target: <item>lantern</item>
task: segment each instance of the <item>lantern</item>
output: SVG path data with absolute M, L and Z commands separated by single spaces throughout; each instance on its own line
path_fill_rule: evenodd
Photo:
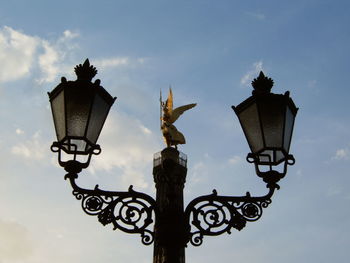
M 236 107 L 232 106 L 235 112 L 238 117 L 243 130 L 249 145 L 251 152 L 247 157 L 248 161 L 253 162 L 258 165 L 265 165 L 274 166 L 286 161 L 290 161 L 294 162 L 294 158 L 289 153 L 295 118 L 298 110 L 287 92 L 284 95 L 269 93 L 273 85 L 273 80 L 266 77 L 261 71 L 259 75 L 252 83 L 254 90 L 251 96 Z
M 110 109 L 115 100 L 100 84 L 100 80 L 96 80 L 93 84 L 91 80 L 97 73 L 96 68 L 90 65 L 88 58 L 83 65 L 79 65 L 75 67 L 75 72 L 77 76 L 77 80 L 73 81 L 68 81 L 63 76 L 61 82 L 49 95 L 53 117 L 57 138 L 57 142 L 53 144 L 53 147 L 58 148 L 68 154 L 81 155 L 88 155 L 100 153 L 100 148 L 96 143 Z

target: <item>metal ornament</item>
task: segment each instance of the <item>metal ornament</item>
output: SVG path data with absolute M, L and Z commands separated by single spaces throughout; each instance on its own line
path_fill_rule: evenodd
M 250 222 L 254 222 L 261 218 L 264 209 L 268 207 L 275 190 L 280 188 L 277 182 L 284 177 L 287 171 L 287 165 L 292 165 L 296 162 L 294 158 L 289 152 L 289 148 L 295 116 L 297 109 L 288 95 L 271 95 L 270 91 L 273 85 L 273 80 L 262 73 L 252 83 L 254 90 L 252 96 L 236 107 L 233 107 L 239 118 L 252 152 L 248 154 L 247 161 L 255 164 L 256 174 L 262 178 L 269 190 L 266 195 L 255 197 L 248 192 L 242 196 L 220 196 L 215 189 L 211 194 L 198 197 L 193 200 L 184 209 L 183 200 L 183 190 L 185 185 L 187 170 L 187 156 L 177 150 L 177 145 L 185 142 L 183 135 L 178 131 L 173 124 L 182 113 L 197 104 L 191 104 L 173 109 L 171 88 L 167 100 L 164 104 L 160 99 L 163 113 L 161 121 L 163 134 L 168 147 L 161 152 L 154 155 L 153 166 L 153 173 L 156 189 L 156 200 L 147 194 L 135 191 L 131 185 L 127 191 L 118 192 L 101 190 L 97 184 L 94 189 L 85 189 L 78 186 L 76 182 L 79 173 L 88 166 L 92 155 L 100 153 L 101 149 L 96 143 L 109 109 L 115 100 L 105 90 L 101 90 L 98 81 L 93 85 L 91 81 L 98 71 L 86 61 L 83 65 L 78 65 L 75 69 L 77 80 L 94 86 L 107 102 L 104 112 L 100 117 L 98 130 L 93 143 L 86 137 L 71 137 L 59 129 L 63 125 L 60 120 L 66 122 L 66 118 L 61 118 L 67 112 L 64 106 L 65 113 L 61 116 L 55 101 L 57 94 L 66 88 L 67 81 L 63 79 L 61 84 L 49 95 L 52 106 L 58 141 L 53 143 L 51 150 L 58 153 L 59 164 L 67 171 L 65 178 L 69 180 L 75 197 L 81 202 L 81 207 L 86 214 L 97 217 L 98 221 L 103 225 L 113 225 L 114 230 L 118 229 L 126 233 L 137 234 L 141 235 L 141 242 L 146 245 L 154 244 L 154 263 L 185 263 L 185 257 L 184 250 L 188 243 L 199 247 L 203 242 L 204 236 L 216 236 L 226 233 L 231 234 L 232 229 L 241 230 Z M 282 111 L 283 131 L 283 146 L 269 146 L 264 134 L 255 133 L 262 138 L 261 146 L 257 147 L 248 132 L 250 119 L 246 120 L 244 114 L 252 107 L 256 107 L 256 114 L 250 115 L 257 120 L 253 125 L 258 131 L 264 130 L 264 119 L 260 108 L 266 98 L 274 103 L 275 98 Z M 77 138 L 87 143 L 82 151 L 77 151 L 74 143 Z M 69 154 L 73 154 L 73 158 L 65 161 L 61 159 L 62 151 Z M 88 155 L 88 159 L 85 163 L 76 159 L 79 154 Z M 283 162 L 284 168 L 282 172 L 277 171 L 274 167 Z M 269 169 L 262 171 L 258 168 L 262 165 L 266 165 Z M 286 121 L 290 122 L 287 127 Z
M 154 241 L 154 233 L 152 230 L 152 223 L 154 223 L 154 216 L 156 204 L 154 199 L 146 194 L 135 191 L 134 192 L 132 184 L 126 192 L 118 192 L 101 190 L 97 184 L 93 190 L 80 188 L 76 183 L 76 179 L 78 178 L 78 171 L 81 170 L 81 164 L 76 161 L 71 161 L 65 179 L 69 179 L 71 185 L 73 189 L 73 194 L 77 200 L 81 200 L 81 205 L 84 212 L 89 215 L 93 216 L 97 216 L 99 222 L 105 226 L 109 224 L 113 224 L 113 230 L 119 229 L 124 232 L 140 234 L 141 236 L 142 244 L 149 245 Z

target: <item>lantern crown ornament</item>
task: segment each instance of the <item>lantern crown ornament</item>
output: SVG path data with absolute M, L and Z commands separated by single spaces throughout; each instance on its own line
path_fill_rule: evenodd
M 67 81 L 65 77 L 61 77 L 61 83 L 50 92 L 48 93 L 50 100 L 51 108 L 53 116 L 57 139 L 51 147 L 52 151 L 59 153 L 59 161 L 60 165 L 66 167 L 70 161 L 84 160 L 80 166 L 84 168 L 88 166 L 91 158 L 91 154 L 99 154 L 101 150 L 99 145 L 97 144 L 97 140 L 101 131 L 110 109 L 116 98 L 111 96 L 100 84 L 100 80 L 97 79 L 94 83 L 90 82 L 97 73 L 96 68 L 90 64 L 87 58 L 84 63 L 80 64 L 75 67 L 75 72 L 77 76 L 77 80 L 73 81 Z M 61 151 L 67 155 L 68 161 L 63 161 Z
M 287 165 L 292 165 L 295 161 L 293 156 L 289 152 L 295 119 L 298 109 L 289 95 L 289 90 L 284 94 L 275 94 L 271 92 L 274 82 L 261 71 L 258 77 L 251 82 L 254 89 L 251 96 L 237 106 L 232 106 L 239 120 L 251 150 L 247 157 L 248 162 L 255 164 L 257 175 L 264 178 L 265 182 L 275 183 L 287 173 Z M 275 167 L 281 164 L 283 164 L 283 170 L 278 172 Z
M 265 76 L 263 72 L 261 70 L 259 76 L 252 81 L 252 83 L 251 83 L 254 89 L 252 93 L 254 95 L 265 94 L 270 93 L 274 83 L 272 79 Z
M 97 70 L 94 66 L 90 65 L 90 63 L 88 59 L 87 58 L 83 64 L 81 64 L 77 65 L 74 69 L 75 72 L 78 80 L 84 80 L 91 81 L 96 74 L 97 74 Z

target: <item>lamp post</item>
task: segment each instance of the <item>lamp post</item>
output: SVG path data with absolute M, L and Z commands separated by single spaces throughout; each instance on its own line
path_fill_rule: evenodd
M 205 236 L 214 236 L 232 232 L 232 228 L 239 230 L 243 229 L 247 222 L 257 221 L 262 215 L 263 209 L 269 206 L 274 191 L 279 188 L 277 182 L 286 175 L 288 165 L 294 165 L 295 159 L 289 152 L 295 117 L 298 110 L 287 92 L 283 95 L 270 93 L 274 81 L 261 73 L 252 83 L 254 90 L 252 96 L 233 108 L 238 117 L 251 150 L 247 157 L 247 161 L 255 165 L 256 174 L 267 184 L 268 194 L 258 197 L 252 197 L 249 192 L 242 196 L 220 196 L 215 189 L 211 194 L 195 198 L 184 209 L 183 192 L 187 170 L 187 157 L 175 148 L 167 147 L 153 157 L 153 173 L 156 189 L 156 199 L 144 193 L 134 191 L 131 185 L 127 191 L 114 192 L 102 190 L 97 186 L 93 189 L 83 189 L 75 183 L 79 173 L 89 165 L 92 155 L 101 153 L 101 148 L 96 143 L 110 108 L 115 100 L 100 84 L 100 80 L 91 81 L 98 71 L 87 60 L 75 68 L 77 80 L 68 82 L 63 76 L 61 82 L 49 95 L 57 139 L 51 146 L 51 150 L 58 153 L 58 162 L 67 172 L 65 179 L 69 179 L 75 197 L 81 201 L 83 211 L 89 215 L 95 215 L 103 225 L 112 224 L 114 229 L 118 229 L 128 233 L 140 233 L 142 243 L 146 245 L 154 244 L 154 263 L 185 263 L 185 248 L 189 242 L 195 246 L 201 245 Z M 280 171 L 275 167 L 282 167 Z

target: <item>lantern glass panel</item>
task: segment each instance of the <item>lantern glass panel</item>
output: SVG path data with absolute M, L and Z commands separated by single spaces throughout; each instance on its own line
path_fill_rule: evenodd
M 291 140 L 294 123 L 295 115 L 294 115 L 289 107 L 287 107 L 286 112 L 285 122 L 284 141 L 284 150 L 285 148 L 286 152 L 290 152 L 289 151 Z
M 286 157 L 285 153 L 281 150 L 277 150 L 275 151 L 276 153 L 275 160 L 273 160 L 277 163 L 279 163 L 285 159 Z
M 282 95 L 278 95 L 270 94 L 274 96 L 267 97 L 259 101 L 259 108 L 261 120 L 261 124 L 262 124 L 265 142 L 265 148 L 282 148 L 283 133 L 283 129 L 285 112 L 285 105 L 280 102 L 284 102 L 277 97 Z
M 74 152 L 84 152 L 88 150 L 90 148 L 86 141 L 82 138 L 81 139 L 77 138 L 79 139 L 69 139 L 69 143 L 66 148 L 68 148 L 69 151 Z
M 253 103 L 245 109 L 242 110 L 238 115 L 239 118 L 243 129 L 247 139 L 250 147 L 253 153 L 257 152 L 263 148 L 264 146 L 260 124 L 258 109 L 256 103 Z
M 64 100 L 64 90 L 62 90 L 56 97 L 51 100 L 51 105 L 56 132 L 57 138 L 58 141 L 62 140 L 65 137 L 66 133 L 65 117 Z
M 67 125 L 67 135 L 74 137 L 84 137 L 86 129 L 90 112 L 92 98 L 88 88 L 82 92 L 82 89 L 71 87 L 66 90 L 67 94 L 66 95 Z
M 95 94 L 90 117 L 86 136 L 89 141 L 95 144 L 102 129 L 104 123 L 106 119 L 110 108 L 113 103 L 113 102 L 109 103 L 98 93 L 96 94 Z
M 274 157 L 274 151 L 272 150 L 264 150 L 264 151 L 258 154 L 258 159 L 260 163 L 271 163 L 273 161 Z

